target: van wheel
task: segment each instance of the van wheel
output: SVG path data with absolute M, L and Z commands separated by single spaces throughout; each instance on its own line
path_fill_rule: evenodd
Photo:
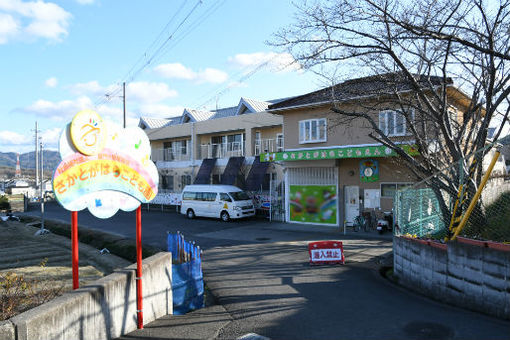
M 188 209 L 187 212 L 187 214 L 186 214 L 188 218 L 189 219 L 193 219 L 195 216 L 195 214 L 193 210 L 192 209 Z
M 230 220 L 230 216 L 229 216 L 228 212 L 224 211 L 222 211 L 220 215 L 221 220 L 225 222 L 228 222 Z

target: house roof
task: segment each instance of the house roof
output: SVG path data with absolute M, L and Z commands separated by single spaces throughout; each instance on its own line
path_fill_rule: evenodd
M 387 73 L 385 74 L 353 79 L 319 90 L 278 102 L 269 106 L 269 111 L 282 109 L 299 106 L 305 106 L 329 103 L 336 101 L 343 101 L 350 100 L 361 97 L 370 97 L 380 95 L 393 94 L 396 92 L 404 92 L 412 89 L 412 85 L 403 73 Z M 421 86 L 425 87 L 436 86 L 443 83 L 443 78 L 434 76 L 425 76 L 415 75 L 415 78 Z M 453 84 L 452 78 L 447 78 L 447 84 Z
M 211 118 L 214 114 L 214 112 L 207 111 L 203 111 L 186 108 L 183 113 L 182 116 L 180 123 L 185 123 L 185 117 L 189 117 L 190 121 L 195 122 L 207 120 Z
M 139 127 L 144 128 L 153 129 L 175 124 L 177 120 L 178 120 L 182 117 L 180 116 L 176 117 L 168 118 L 156 118 L 144 117 L 140 117 L 140 121 L 138 125 Z

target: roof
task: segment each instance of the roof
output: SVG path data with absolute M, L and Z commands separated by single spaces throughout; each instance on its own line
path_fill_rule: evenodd
M 156 118 L 144 117 L 140 117 L 139 127 L 144 128 L 153 129 L 175 124 L 176 122 L 177 121 L 181 119 L 181 115 L 177 117 L 167 118 Z
M 252 113 L 263 112 L 268 109 L 269 105 L 278 103 L 289 98 L 276 99 L 265 101 L 260 101 L 243 97 L 242 97 L 237 106 L 218 109 L 209 111 L 185 108 L 181 116 L 169 118 L 156 118 L 142 117 L 140 118 L 139 127 L 151 129 L 161 128 L 170 125 L 183 124 L 189 122 L 196 122 L 235 116 L 243 114 L 248 114 Z
M 317 104 L 329 103 L 335 101 L 343 101 L 350 100 L 361 97 L 369 97 L 407 91 L 412 89 L 412 84 L 404 74 L 400 73 L 388 73 L 353 79 L 323 89 L 287 99 L 268 106 L 269 111 L 299 106 L 307 106 Z M 434 76 L 413 75 L 422 88 L 439 85 L 443 83 L 443 78 Z M 447 84 L 454 84 L 450 77 L 446 79 Z
M 193 122 L 204 121 L 210 119 L 214 114 L 214 112 L 207 111 L 203 111 L 186 108 L 183 113 L 181 117 L 182 117 L 180 123 L 186 123 L 185 118 L 188 117 L 191 119 L 189 120 Z

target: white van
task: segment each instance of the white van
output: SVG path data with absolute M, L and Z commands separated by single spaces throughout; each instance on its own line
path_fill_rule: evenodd
M 254 216 L 255 212 L 253 201 L 246 192 L 235 186 L 227 185 L 187 185 L 183 190 L 181 200 L 181 214 L 184 214 L 191 219 L 197 216 L 211 217 L 220 218 L 224 221 L 228 221 L 232 219 Z

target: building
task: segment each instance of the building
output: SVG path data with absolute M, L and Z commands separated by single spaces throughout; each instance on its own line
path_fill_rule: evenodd
M 261 163 L 259 155 L 265 152 L 276 152 L 283 151 L 282 117 L 265 111 L 268 106 L 282 100 L 258 101 L 242 97 L 236 106 L 209 111 L 185 109 L 181 116 L 167 119 L 157 119 L 145 117 L 140 118 L 139 126 L 146 131 L 151 143 L 152 156 L 160 175 L 160 193 L 180 193 L 186 184 L 230 184 L 254 192 L 268 191 L 270 179 L 282 179 L 283 174 L 280 166 L 276 164 Z
M 339 115 L 330 109 L 334 106 L 340 110 L 361 112 L 372 117 L 382 132 L 394 142 L 402 144 L 407 153 L 418 155 L 408 125 L 396 105 L 384 98 L 386 83 L 381 77 L 390 77 L 399 78 L 397 73 L 350 80 L 324 89 L 291 98 L 269 105 L 267 112 L 283 117 L 284 151 L 264 154 L 261 158 L 263 162 L 278 163 L 283 165 L 285 173 L 285 220 L 292 223 L 319 224 L 334 226 L 352 225 L 355 218 L 363 212 L 371 211 L 377 214 L 392 210 L 395 191 L 413 184 L 416 180 L 412 173 L 399 162 L 399 158 L 393 150 L 375 142 L 369 135 L 374 131 L 365 121 L 354 119 L 348 122 L 339 122 Z M 458 117 L 462 111 L 469 103 L 469 98 L 452 86 L 448 85 L 449 100 L 452 104 L 450 112 Z M 410 84 L 396 80 L 392 91 L 404 96 L 411 92 Z M 442 78 L 433 77 L 426 80 L 440 83 Z

